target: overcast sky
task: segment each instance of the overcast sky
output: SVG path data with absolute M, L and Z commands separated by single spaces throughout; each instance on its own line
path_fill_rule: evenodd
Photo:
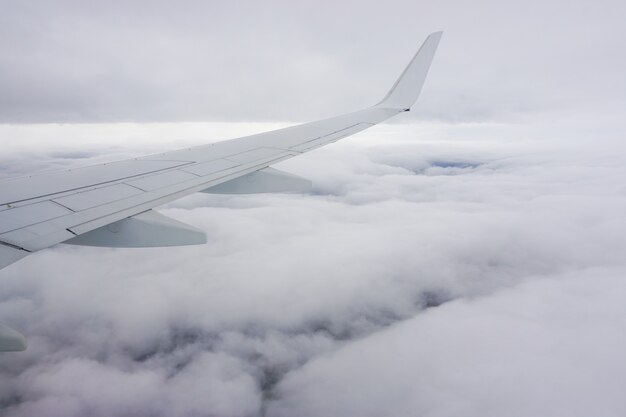
M 521 2 L 444 0 L 435 2 L 405 1 L 283 1 L 183 2 L 157 1 L 32 1 L 2 0 L 0 18 L 0 122 L 212 121 L 304 121 L 373 104 L 383 96 L 427 34 L 441 29 L 446 32 L 425 91 L 431 92 L 420 101 L 420 117 L 457 121 L 496 121 L 516 119 L 533 113 L 590 106 L 607 111 L 618 104 L 623 111 L 626 33 L 623 23 L 626 7 L 623 1 L 527 1 Z
M 276 167 L 314 180 L 311 194 L 229 196 L 193 195 L 160 208 L 160 212 L 207 231 L 207 246 L 128 250 L 57 245 L 0 270 L 0 321 L 23 332 L 30 342 L 27 352 L 0 355 L 0 414 L 11 417 L 268 416 L 589 417 L 626 415 L 626 302 L 626 129 L 622 118 L 626 109 L 626 45 L 625 6 L 620 2 L 458 2 L 160 2 L 0 1 L 0 177 L 93 164 L 241 136 L 368 106 L 380 100 L 429 32 L 446 32 L 416 110 L 351 138 L 280 164 Z

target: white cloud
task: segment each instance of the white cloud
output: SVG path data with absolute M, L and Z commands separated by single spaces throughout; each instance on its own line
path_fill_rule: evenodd
M 7 4 L 0 16 L 0 42 L 6 57 L 0 64 L 0 118 L 6 122 L 32 121 L 191 120 L 295 120 L 321 117 L 373 103 L 382 96 L 427 32 L 444 29 L 445 36 L 416 111 L 345 141 L 281 164 L 281 168 L 315 180 L 311 195 L 191 196 L 161 209 L 166 214 L 206 230 L 210 243 L 196 247 L 127 250 L 59 246 L 33 255 L 0 271 L 0 319 L 28 335 L 28 351 L 0 356 L 0 414 L 10 416 L 292 416 L 375 415 L 474 416 L 624 416 L 624 337 L 626 170 L 623 163 L 624 65 L 624 2 L 608 0 L 590 6 L 582 2 L 544 1 L 515 4 L 485 0 L 466 6 L 447 0 L 428 7 L 411 1 L 358 3 L 282 2 L 267 4 L 189 2 L 184 8 L 162 2 L 86 5 L 70 1 Z M 245 135 L 278 127 L 278 123 L 186 123 L 157 123 L 0 125 L 0 177 L 90 164 Z M 415 117 L 456 122 L 400 125 Z
M 278 400 L 270 405 L 268 414 L 274 416 L 415 416 L 541 416 L 622 416 L 626 411 L 623 399 L 625 366 L 621 358 L 626 341 L 623 329 L 626 310 L 623 301 L 626 291 L 623 280 L 626 269 L 622 268 L 588 269 L 536 279 L 529 277 L 529 282 L 476 299 L 454 301 L 423 313 L 408 321 L 389 328 L 316 360 L 287 376 L 277 388 Z
M 0 403 L 5 414 L 16 417 L 36 414 L 125 416 L 130 414 L 247 416 L 264 413 L 268 415 L 469 414 L 566 415 L 570 410 L 589 411 L 587 399 L 601 401 L 605 416 L 620 408 L 614 395 L 621 387 L 620 351 L 626 347 L 619 334 L 608 334 L 622 326 L 619 276 L 624 268 L 625 170 L 616 141 L 602 138 L 590 144 L 576 126 L 428 125 L 385 125 L 351 139 L 281 164 L 281 168 L 312 178 L 316 184 L 312 195 L 191 196 L 162 208 L 163 213 L 206 230 L 210 242 L 205 246 L 158 249 L 112 249 L 59 246 L 33 255 L 0 271 L 0 317 L 29 336 L 29 350 L 0 357 Z M 157 125 L 3 127 L 5 133 L 23 135 L 2 158 L 29 163 L 33 154 L 55 167 L 177 146 L 165 140 L 175 128 L 186 144 L 201 143 L 203 137 L 253 130 L 255 126 L 185 124 Z M 67 152 L 81 147 L 70 144 L 80 137 L 92 138 L 84 159 Z M 127 139 L 137 133 L 142 140 L 126 147 Z M 65 146 L 44 140 L 66 137 Z M 544 136 L 558 127 L 560 137 Z M 8 171 L 28 171 L 25 164 Z M 610 375 L 599 383 L 597 375 Z

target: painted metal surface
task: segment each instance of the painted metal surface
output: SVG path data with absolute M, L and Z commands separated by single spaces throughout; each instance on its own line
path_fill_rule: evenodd
M 0 212 L 0 233 L 11 231 L 66 215 L 72 211 L 64 207 L 51 201 L 42 202 L 14 208 Z
M 144 191 L 151 191 L 172 185 L 179 184 L 193 179 L 198 176 L 181 170 L 175 170 L 167 172 L 143 177 L 142 178 L 126 181 L 124 183 L 133 187 L 138 188 Z
M 209 175 L 235 167 L 241 164 L 229 160 L 223 159 L 217 159 L 212 161 L 196 164 L 186 168 L 184 171 L 190 173 L 194 174 L 197 176 L 204 176 Z
M 44 196 L 95 186 L 125 179 L 158 172 L 175 167 L 183 166 L 189 163 L 184 161 L 157 160 L 153 161 L 134 159 L 79 168 L 10 179 L 0 181 L 0 205 L 9 204 Z
M 94 207 L 123 199 L 142 193 L 144 191 L 126 184 L 115 184 L 86 191 L 82 191 L 74 194 L 51 200 L 75 212 L 79 212 Z

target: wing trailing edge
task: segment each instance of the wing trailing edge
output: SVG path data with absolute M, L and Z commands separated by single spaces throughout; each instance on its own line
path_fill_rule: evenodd
M 0 243 L 0 269 L 1 269 L 21 259 L 30 254 L 30 252 L 20 248 L 15 247 Z

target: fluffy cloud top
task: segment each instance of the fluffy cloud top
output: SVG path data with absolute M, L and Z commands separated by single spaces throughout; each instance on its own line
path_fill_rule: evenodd
M 38 253 L 0 271 L 0 317 L 29 336 L 29 350 L 0 357 L 0 407 L 6 416 L 137 416 L 244 416 L 423 415 L 430 416 L 515 415 L 522 416 L 623 415 L 624 377 L 624 283 L 626 172 L 614 134 L 587 139 L 583 129 L 551 124 L 533 126 L 421 124 L 381 126 L 357 137 L 281 164 L 280 168 L 311 178 L 316 183 L 312 195 L 191 196 L 163 208 L 163 213 L 206 230 L 210 243 L 196 247 L 132 250 L 60 246 Z M 6 175 L 36 168 L 73 166 L 176 146 L 166 141 L 175 127 L 187 145 L 202 139 L 255 130 L 260 126 L 195 124 L 187 125 L 155 125 L 3 126 L 3 134 L 18 138 L 2 157 Z M 46 136 L 67 139 L 66 145 L 45 143 Z

